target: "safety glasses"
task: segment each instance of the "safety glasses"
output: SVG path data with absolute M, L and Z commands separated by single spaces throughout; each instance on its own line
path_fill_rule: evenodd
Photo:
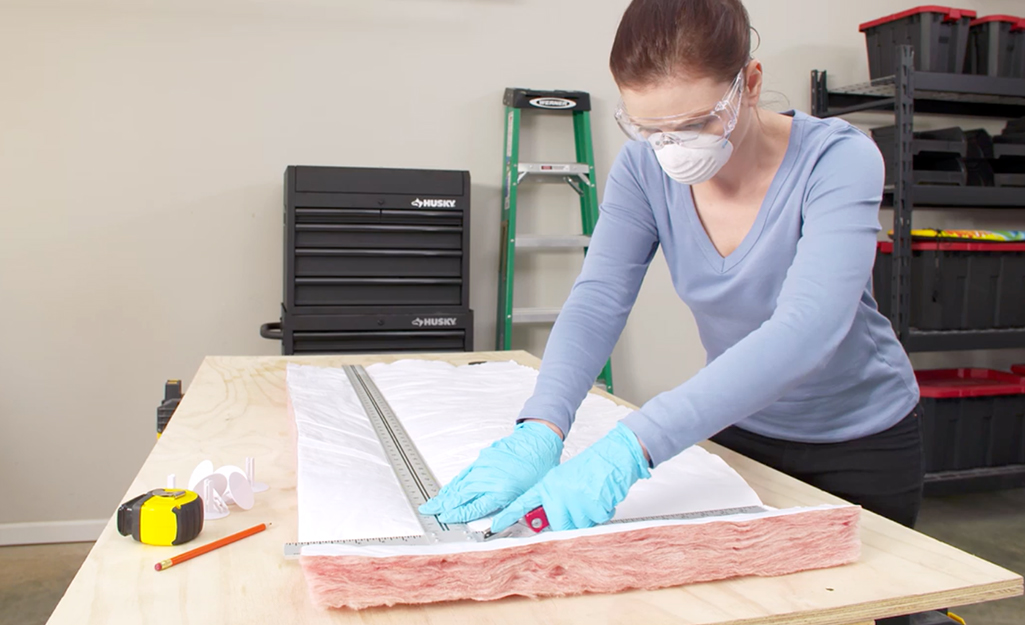
M 616 110 L 615 117 L 621 129 L 630 139 L 650 142 L 657 150 L 670 142 L 689 147 L 708 147 L 726 140 L 736 126 L 743 89 L 744 68 L 739 72 L 728 91 L 710 112 L 697 115 L 689 113 L 665 117 L 649 118 L 633 117 L 627 114 L 621 100 Z

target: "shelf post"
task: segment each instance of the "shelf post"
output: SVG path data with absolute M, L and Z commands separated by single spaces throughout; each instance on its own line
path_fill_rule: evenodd
M 826 92 L 826 71 L 819 72 L 818 70 L 811 70 L 811 114 L 816 117 L 824 118 L 828 107 Z
M 894 184 L 893 217 L 893 255 L 891 321 L 899 340 L 906 345 L 909 336 L 911 261 L 911 231 L 913 204 L 913 128 L 914 106 L 914 50 L 912 46 L 900 46 L 895 61 L 894 81 L 895 91 L 895 111 L 897 169 Z

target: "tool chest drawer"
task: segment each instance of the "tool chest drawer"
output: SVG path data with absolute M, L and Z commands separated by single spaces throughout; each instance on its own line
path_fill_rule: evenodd
M 376 208 L 340 207 L 334 207 L 330 206 L 322 207 L 300 205 L 294 208 L 294 223 L 299 224 L 377 224 L 381 222 L 381 210 Z M 323 202 L 325 198 L 318 195 L 317 200 Z
M 293 249 L 312 248 L 339 248 L 420 249 L 457 250 L 464 248 L 464 232 L 461 227 L 445 226 L 416 226 L 381 224 L 296 224 Z
M 462 253 L 457 250 L 447 250 L 333 249 L 302 248 L 296 250 L 295 271 L 297 278 L 302 277 L 437 277 L 460 278 L 462 269 Z
M 973 243 L 913 242 L 911 264 L 910 327 L 920 330 L 970 330 L 1016 328 L 1025 327 L 1025 243 Z M 880 312 L 890 316 L 892 280 L 892 242 L 879 242 L 872 283 Z
M 293 336 L 293 354 L 413 352 L 422 351 L 464 351 L 466 336 L 466 330 L 425 330 L 419 331 L 385 332 L 348 332 L 344 331 L 324 332 L 296 332 Z
M 467 188 L 468 173 L 463 171 L 443 170 L 313 166 L 293 166 L 289 168 L 292 178 L 289 188 L 298 193 L 331 193 L 351 195 L 407 195 L 452 197 L 465 195 Z
M 456 210 L 438 211 L 415 209 L 384 209 L 349 207 L 305 207 L 300 205 L 295 208 L 295 223 L 300 224 L 341 224 L 350 223 L 371 225 L 382 224 L 445 227 L 461 228 L 463 224 L 463 214 Z M 316 196 L 321 204 L 327 200 L 322 196 Z
M 316 306 L 321 305 L 340 306 L 459 306 L 463 298 L 464 283 L 458 278 L 340 278 L 296 277 L 294 283 L 294 298 L 296 306 Z
M 1025 378 L 1011 373 L 984 369 L 916 370 L 921 396 L 926 472 L 930 473 L 1021 464 L 1025 463 Z
M 446 308 L 415 308 L 402 313 L 379 312 L 374 308 L 348 307 L 352 312 L 309 315 L 295 315 L 282 308 L 281 321 L 264 325 L 261 329 L 262 337 L 281 341 L 283 354 L 408 352 L 429 351 L 473 351 L 473 314 L 470 310 L 453 312 Z

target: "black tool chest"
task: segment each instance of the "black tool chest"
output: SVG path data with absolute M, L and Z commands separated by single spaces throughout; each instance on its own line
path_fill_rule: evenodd
M 468 171 L 292 166 L 285 171 L 283 301 L 280 321 L 262 326 L 261 336 L 282 341 L 283 354 L 421 351 L 472 351 L 472 312 L 469 307 L 469 235 L 470 181 Z

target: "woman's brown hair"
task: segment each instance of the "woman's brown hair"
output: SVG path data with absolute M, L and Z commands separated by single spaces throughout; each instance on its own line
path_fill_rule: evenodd
M 633 0 L 626 10 L 619 25 L 610 56 L 610 68 L 617 84 L 622 88 L 643 88 L 681 75 L 696 78 L 710 78 L 729 83 L 750 59 L 750 24 L 747 12 L 740 0 Z

